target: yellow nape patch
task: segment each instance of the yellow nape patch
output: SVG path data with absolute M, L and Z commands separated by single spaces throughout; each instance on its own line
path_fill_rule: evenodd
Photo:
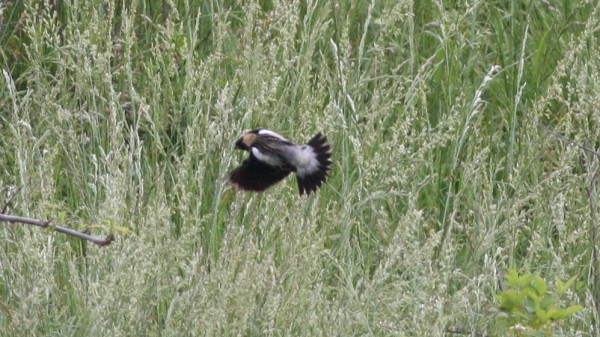
M 250 147 L 253 143 L 255 140 L 257 135 L 253 133 L 247 133 L 249 134 L 245 134 L 242 138 L 242 142 L 247 146 Z

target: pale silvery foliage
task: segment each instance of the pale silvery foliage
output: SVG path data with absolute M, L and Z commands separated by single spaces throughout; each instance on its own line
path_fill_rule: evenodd
M 496 311 L 493 294 L 499 290 L 506 268 L 515 267 L 542 274 L 550 280 L 588 274 L 591 218 L 584 190 L 599 162 L 576 146 L 567 146 L 540 129 L 533 121 L 552 122 L 556 131 L 580 143 L 595 144 L 598 138 L 598 48 L 589 42 L 597 26 L 597 6 L 580 16 L 582 32 L 567 32 L 556 47 L 557 66 L 541 94 L 531 80 L 537 47 L 545 51 L 539 35 L 559 20 L 546 3 L 535 4 L 542 20 L 521 25 L 507 9 L 482 2 L 431 5 L 425 10 L 410 2 L 384 1 L 337 3 L 287 1 L 201 4 L 165 2 L 168 21 L 147 2 L 133 2 L 118 14 L 115 2 L 74 4 L 61 13 L 26 2 L 22 24 L 28 40 L 25 71 L 3 66 L 0 154 L 0 186 L 24 187 L 13 213 L 54 220 L 76 228 L 92 226 L 94 234 L 113 232 L 118 240 L 102 250 L 37 228 L 2 224 L 0 307 L 0 335 L 174 336 L 273 335 L 310 336 L 389 335 L 441 336 L 456 328 L 466 335 L 488 333 Z M 297 197 L 293 179 L 262 194 L 236 193 L 222 179 L 243 156 L 233 150 L 233 142 L 246 129 L 265 126 L 292 139 L 307 139 L 321 130 L 332 142 L 334 163 L 328 183 L 310 198 Z M 584 278 L 588 290 L 569 294 L 570 299 L 587 307 L 563 327 L 566 335 L 594 326 L 590 283 Z M 506 34 L 506 21 L 528 31 Z

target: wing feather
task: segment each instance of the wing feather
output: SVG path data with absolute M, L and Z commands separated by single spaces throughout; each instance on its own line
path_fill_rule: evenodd
M 229 183 L 241 190 L 256 191 L 263 191 L 267 189 L 271 186 L 284 179 L 291 171 L 272 166 L 264 163 L 260 161 L 251 153 L 249 158 L 245 159 L 240 166 L 236 168 L 229 174 L 228 179 Z

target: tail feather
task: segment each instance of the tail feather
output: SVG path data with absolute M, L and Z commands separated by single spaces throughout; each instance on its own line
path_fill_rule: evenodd
M 306 194 L 309 195 L 320 187 L 325 181 L 328 175 L 328 171 L 330 170 L 331 160 L 330 146 L 327 142 L 327 138 L 320 133 L 317 133 L 307 144 L 307 146 L 311 147 L 315 157 L 318 163 L 313 170 L 304 172 L 297 172 L 297 181 L 300 195 Z

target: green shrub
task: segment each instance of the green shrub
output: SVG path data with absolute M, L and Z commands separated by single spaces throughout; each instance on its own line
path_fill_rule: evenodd
M 579 305 L 572 305 L 565 308 L 559 306 L 559 302 L 568 289 L 572 287 L 576 279 L 576 275 L 564 283 L 560 280 L 556 280 L 556 286 L 553 292 L 549 291 L 546 281 L 537 275 L 531 274 L 520 275 L 516 270 L 510 269 L 506 275 L 506 290 L 496 296 L 501 313 L 497 317 L 496 321 L 499 331 L 509 331 L 516 336 L 554 336 L 554 329 L 558 326 L 557 322 L 568 318 L 584 308 Z

